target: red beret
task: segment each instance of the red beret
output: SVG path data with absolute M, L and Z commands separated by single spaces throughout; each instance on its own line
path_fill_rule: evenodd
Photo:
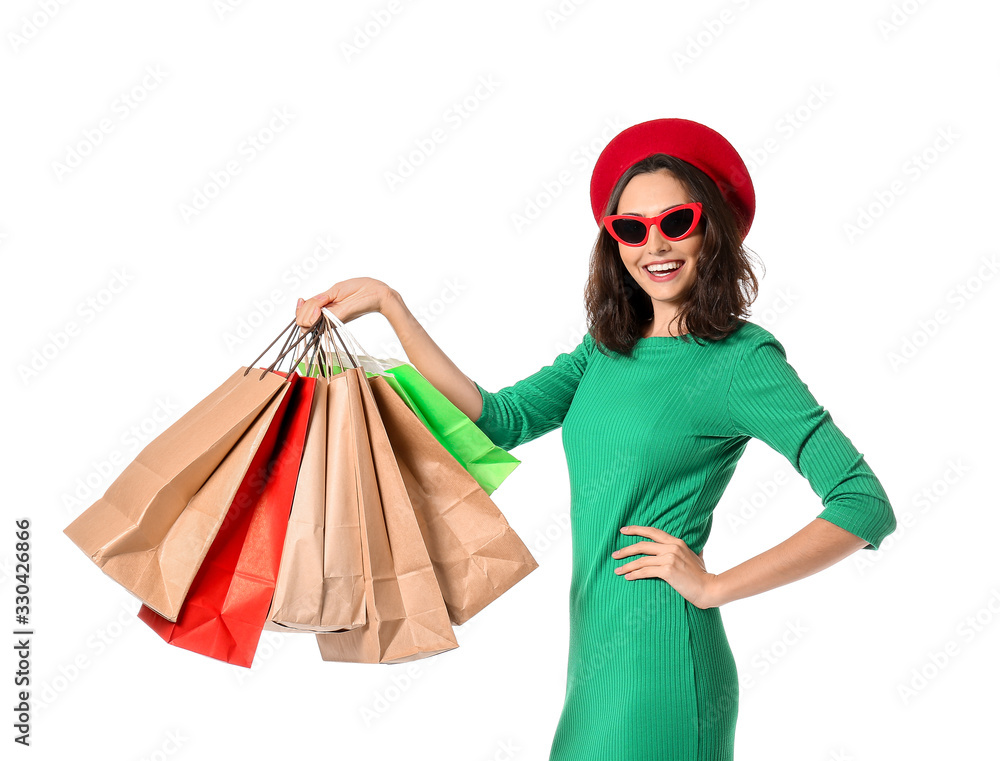
M 755 194 L 747 167 L 733 146 L 719 133 L 700 123 L 680 118 L 662 118 L 637 124 L 626 129 L 613 138 L 598 157 L 591 179 L 591 202 L 594 215 L 600 227 L 608 200 L 615 185 L 627 169 L 644 158 L 657 153 L 663 153 L 683 160 L 698 168 L 712 179 L 736 214 L 745 239 L 753 220 L 755 208 Z

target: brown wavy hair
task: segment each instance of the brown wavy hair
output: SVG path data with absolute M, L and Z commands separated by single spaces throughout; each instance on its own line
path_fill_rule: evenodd
M 705 236 L 697 261 L 697 278 L 685 296 L 675 320 L 684 320 L 689 332 L 680 339 L 689 342 L 692 338 L 713 341 L 721 340 L 737 329 L 758 293 L 758 281 L 750 265 L 747 252 L 754 253 L 743 244 L 740 228 L 740 221 L 711 178 L 690 163 L 666 154 L 656 153 L 631 166 L 621 177 L 611 193 L 604 215 L 616 214 L 623 190 L 632 178 L 640 174 L 666 170 L 684 186 L 692 202 L 702 202 L 703 212 L 699 225 Z M 598 346 L 629 356 L 642 334 L 643 324 L 653 316 L 652 300 L 627 270 L 622 262 L 617 242 L 602 225 L 591 254 L 589 275 L 585 291 L 585 302 L 590 332 Z

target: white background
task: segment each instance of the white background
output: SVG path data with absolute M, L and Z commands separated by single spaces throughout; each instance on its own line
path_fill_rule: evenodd
M 265 347 L 293 317 L 294 303 L 351 276 L 372 276 L 393 285 L 460 369 L 492 391 L 525 377 L 578 343 L 585 328 L 582 295 L 595 230 L 588 183 L 595 158 L 613 134 L 636 122 L 667 116 L 695 119 L 724 134 L 752 171 L 759 206 L 747 243 L 767 265 L 751 318 L 776 334 L 800 375 L 868 460 L 891 498 L 900 526 L 877 553 L 867 550 L 800 582 L 722 606 L 741 677 L 737 759 L 927 759 L 995 756 L 995 691 L 984 691 L 1000 664 L 1000 576 L 997 571 L 995 315 L 997 306 L 997 6 L 984 2 L 592 2 L 212 3 L 14 1 L 2 10 L 0 253 L 3 262 L 5 531 L 0 532 L 5 631 L 13 630 L 13 518 L 32 520 L 32 747 L 20 754 L 59 759 L 86 746 L 107 759 L 236 757 L 546 759 L 565 688 L 570 564 L 568 480 L 558 431 L 514 450 L 523 463 L 493 496 L 541 567 L 456 633 L 461 647 L 410 666 L 325 663 L 310 635 L 264 635 L 250 671 L 169 646 L 134 617 L 139 603 L 96 568 L 62 533 L 149 440 Z M 754 440 L 719 506 L 705 557 L 710 571 L 722 572 L 785 539 L 821 512 L 820 500 L 783 457 Z M 370 353 L 403 357 L 386 320 L 376 313 L 350 325 Z M 6 661 L 1 704 L 14 705 L 13 660 Z M 214 197 L 197 213 L 184 215 L 200 191 Z M 240 171 L 212 187 L 230 160 Z M 250 135 L 269 142 L 248 152 Z

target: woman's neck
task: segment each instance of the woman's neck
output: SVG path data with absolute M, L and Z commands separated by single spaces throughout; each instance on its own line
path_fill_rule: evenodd
M 653 319 L 652 317 L 648 319 L 643 328 L 642 337 L 647 338 L 660 336 L 671 337 L 678 337 L 687 333 L 686 327 L 679 330 L 672 330 L 668 326 L 658 330 L 654 330 Z

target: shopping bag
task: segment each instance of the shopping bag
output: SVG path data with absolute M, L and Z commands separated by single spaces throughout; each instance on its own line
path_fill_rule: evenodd
M 316 383 L 314 379 L 291 374 L 288 378 L 288 390 L 270 425 L 220 529 L 196 575 L 175 622 L 169 621 L 147 606 L 141 608 L 138 617 L 170 644 L 238 665 L 250 668 L 267 615 L 274 588 L 294 491 L 302 456 Z
M 373 374 L 367 377 L 410 498 L 453 623 L 464 623 L 536 568 L 538 564 L 483 488 L 442 445 L 398 394 L 391 393 L 387 375 Z M 332 331 L 342 336 L 343 342 L 363 351 L 341 320 L 324 308 Z
M 492 494 L 521 461 L 502 448 L 495 445 L 477 425 L 429 382 L 410 364 L 402 363 L 387 368 L 384 379 L 395 391 L 436 439 L 478 483 L 488 495 Z
M 361 488 L 357 475 L 359 455 L 370 458 L 360 393 L 352 393 L 352 375 L 341 372 L 328 379 L 322 375 L 316 379 L 317 388 L 274 592 L 265 629 L 280 631 L 333 631 L 353 629 L 367 622 L 362 555 L 360 512 Z
M 327 309 L 322 311 L 344 335 L 344 339 L 358 352 L 351 355 L 366 371 L 368 378 L 378 374 L 388 383 L 444 448 L 473 476 L 488 495 L 492 494 L 513 470 L 520 464 L 520 460 L 494 444 L 476 424 L 428 381 L 413 366 L 398 359 L 380 359 L 366 354 L 340 320 Z M 340 372 L 342 368 L 334 365 L 333 372 Z M 300 372 L 306 373 L 305 364 L 300 366 Z
M 108 575 L 148 606 L 170 620 L 175 619 L 194 576 L 212 541 L 287 388 L 284 377 L 272 372 L 251 372 L 244 366 L 143 448 L 100 498 L 65 528 L 64 533 Z
M 482 487 L 435 438 L 381 376 L 372 376 L 368 381 L 414 510 L 453 624 L 463 624 L 539 566 L 537 562 Z
M 323 661 L 398 663 L 429 657 L 458 647 L 447 609 L 415 515 L 363 369 L 355 367 L 345 371 L 353 396 L 360 398 L 363 422 L 369 445 L 359 456 L 357 477 L 361 496 L 361 536 L 367 619 L 365 625 L 346 631 L 315 633 Z

